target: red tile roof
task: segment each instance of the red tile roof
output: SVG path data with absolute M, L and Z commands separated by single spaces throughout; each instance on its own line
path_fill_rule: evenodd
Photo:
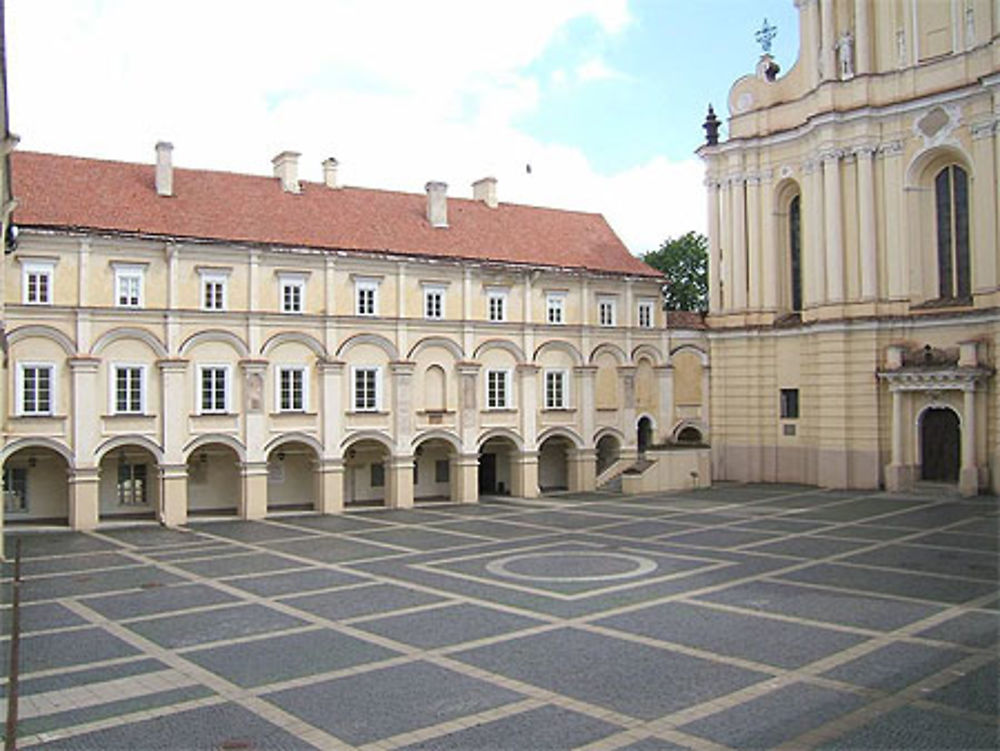
M 217 241 L 494 261 L 574 268 L 642 276 L 661 275 L 631 255 L 601 215 L 501 203 L 495 210 L 471 199 L 448 198 L 448 228 L 432 228 L 426 220 L 426 195 L 355 188 L 330 189 L 321 183 L 303 182 L 301 194 L 284 193 L 277 178 L 201 170 L 174 169 L 172 197 L 160 197 L 155 190 L 155 166 L 27 152 L 14 152 L 12 165 L 14 194 L 19 202 L 13 220 L 20 226 L 103 231 Z

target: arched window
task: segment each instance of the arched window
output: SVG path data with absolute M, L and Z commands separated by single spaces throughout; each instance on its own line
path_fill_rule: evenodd
M 799 195 L 795 195 L 789 203 L 788 220 L 788 234 L 790 291 L 791 309 L 795 311 L 802 311 L 802 283 L 801 260 L 802 247 L 801 226 L 801 203 Z
M 939 296 L 946 299 L 969 297 L 971 292 L 969 240 L 968 175 L 960 166 L 950 165 L 938 172 L 935 178 L 935 195 Z

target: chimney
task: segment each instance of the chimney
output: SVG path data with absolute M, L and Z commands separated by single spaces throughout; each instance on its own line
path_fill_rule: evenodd
M 274 176 L 280 179 L 282 188 L 285 192 L 296 193 L 300 193 L 300 187 L 298 179 L 298 159 L 300 153 L 292 151 L 283 151 L 271 160 L 274 168 Z
M 483 202 L 490 208 L 497 208 L 498 204 L 497 197 L 497 179 L 493 177 L 485 177 L 476 181 L 472 184 L 474 200 Z
M 441 228 L 448 228 L 447 209 L 447 183 L 434 181 L 430 181 L 424 186 L 428 196 L 427 206 L 427 218 L 432 227 Z
M 156 155 L 156 162 L 155 183 L 156 191 L 159 196 L 173 196 L 172 181 L 172 152 L 173 146 L 170 142 L 160 141 L 155 145 Z
M 334 157 L 329 157 L 322 162 L 323 173 L 325 185 L 329 188 L 334 189 L 340 188 L 338 181 L 338 162 Z

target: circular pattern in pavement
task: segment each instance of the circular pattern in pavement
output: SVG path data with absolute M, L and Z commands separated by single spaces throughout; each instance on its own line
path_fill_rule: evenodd
M 536 582 L 589 582 L 621 580 L 645 575 L 657 569 L 657 563 L 643 556 L 597 551 L 561 551 L 557 552 L 529 553 L 511 556 L 490 562 L 486 567 L 487 571 L 497 576 L 516 580 Z

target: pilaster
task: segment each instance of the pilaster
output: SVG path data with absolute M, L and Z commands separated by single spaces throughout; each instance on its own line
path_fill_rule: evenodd
M 99 357 L 78 356 L 67 359 L 71 372 L 72 385 L 71 404 L 72 435 L 74 455 L 74 465 L 84 469 L 94 463 L 94 447 L 98 445 L 100 432 L 98 409 L 102 400 L 97 396 L 103 393 L 98 382 Z
M 324 453 L 323 460 L 340 459 L 340 445 L 343 437 L 344 427 L 344 408 L 340 398 L 343 391 L 343 378 L 345 362 L 336 360 L 320 360 L 318 366 L 321 380 L 322 398 L 322 430 Z
M 321 514 L 335 514 L 343 511 L 344 503 L 343 485 L 344 481 L 344 469 L 342 460 L 338 459 L 322 459 L 317 469 L 318 479 L 318 509 Z
M 537 416 L 538 412 L 537 391 L 537 376 L 539 368 L 535 364 L 524 363 L 517 366 L 520 390 L 520 410 L 521 432 L 525 450 L 533 453 L 537 447 Z M 537 455 L 535 459 L 536 465 L 535 484 L 537 487 Z
M 242 490 L 239 506 L 239 515 L 242 520 L 257 520 L 264 519 L 267 514 L 267 477 L 268 473 L 266 461 L 244 462 L 240 467 Z
M 590 448 L 570 450 L 568 460 L 569 490 L 575 492 L 585 492 L 594 490 L 596 486 L 596 450 Z
M 594 421 L 596 413 L 595 394 L 595 382 L 597 370 L 596 366 L 587 365 L 574 367 L 574 374 L 576 378 L 576 391 L 579 401 L 580 429 L 586 446 L 592 445 L 595 428 Z
M 460 362 L 455 365 L 459 378 L 459 430 L 462 443 L 462 449 L 464 454 L 475 454 L 478 449 L 477 441 L 478 437 L 479 414 L 478 405 L 478 374 L 482 365 L 474 362 Z
M 870 147 L 862 147 L 855 150 L 858 183 L 857 204 L 859 232 L 858 244 L 860 256 L 862 300 L 875 300 L 878 296 L 877 259 L 877 244 L 873 161 L 874 149 Z M 863 0 L 859 0 L 859 4 L 864 4 Z
M 827 294 L 828 301 L 834 303 L 844 302 L 844 253 L 840 166 L 840 151 L 831 151 L 822 156 L 824 191 L 825 246 Z
M 165 463 L 159 467 L 160 479 L 160 507 L 158 511 L 158 517 L 161 523 L 169 527 L 181 526 L 187 523 L 188 510 L 187 491 L 187 484 L 188 480 L 186 463 L 170 464 Z
M 398 509 L 412 508 L 414 504 L 413 474 L 413 455 L 408 455 L 391 456 L 386 462 L 387 468 L 386 477 L 388 494 L 386 500 L 386 505 L 391 508 Z
M 538 451 L 525 451 L 511 454 L 511 470 L 512 496 L 530 499 L 537 498 L 539 494 L 538 479 Z
M 267 441 L 267 425 L 265 387 L 268 360 L 245 359 L 238 362 L 243 378 L 243 386 L 244 444 L 246 448 L 246 457 L 248 462 L 267 462 L 263 448 Z M 266 508 L 266 491 L 265 493 L 265 510 Z
M 636 430 L 637 424 L 635 382 L 636 366 L 618 366 L 618 370 L 623 398 L 622 405 L 622 431 L 625 437 L 625 445 L 634 446 L 637 439 L 637 434 Z
M 68 479 L 69 523 L 70 528 L 75 531 L 91 530 L 97 527 L 99 516 L 99 471 L 96 467 L 78 468 L 69 471 Z
M 659 413 L 656 418 L 660 434 L 657 438 L 658 442 L 664 440 L 674 423 L 674 405 L 673 368 L 670 364 L 655 367 L 654 372 L 656 376 L 659 389 Z M 703 393 L 703 401 L 707 401 L 707 394 Z
M 478 479 L 479 457 L 476 453 L 466 454 L 453 454 L 450 458 L 450 500 L 454 503 L 474 503 L 478 501 Z
M 397 451 L 408 453 L 411 448 L 411 442 L 413 431 L 413 406 L 412 379 L 415 363 L 408 361 L 398 361 L 390 363 L 389 367 L 393 381 L 393 413 L 392 417 Z
M 745 192 L 746 186 L 743 176 L 739 176 L 732 181 L 731 188 L 731 228 L 733 307 L 739 311 L 745 311 L 747 307 L 747 288 L 748 284 L 747 267 L 746 204 Z

